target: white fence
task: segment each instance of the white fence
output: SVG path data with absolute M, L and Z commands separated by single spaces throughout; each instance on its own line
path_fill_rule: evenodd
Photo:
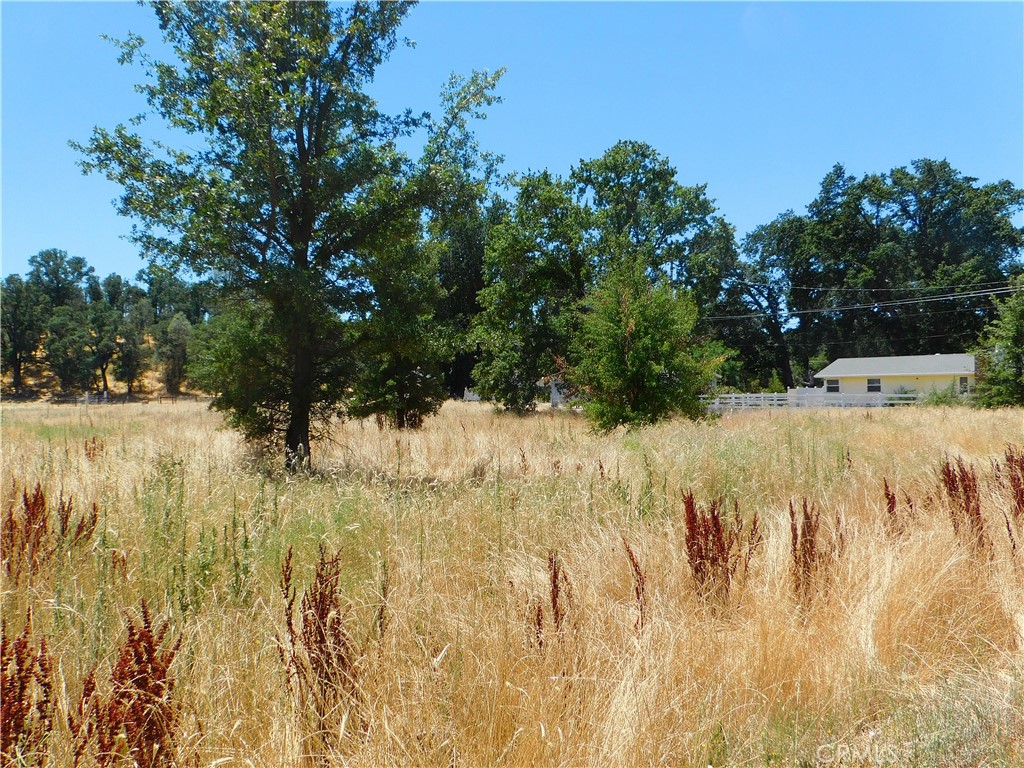
M 865 407 L 878 407 L 914 404 L 922 397 L 918 394 L 895 394 L 873 393 L 854 394 L 832 393 L 821 391 L 794 390 L 786 393 L 772 394 L 720 394 L 709 402 L 709 409 L 716 412 L 751 409 L 776 408 Z

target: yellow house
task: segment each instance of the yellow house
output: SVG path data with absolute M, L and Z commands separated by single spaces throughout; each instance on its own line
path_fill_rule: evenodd
M 890 394 L 909 393 L 926 394 L 933 391 L 939 391 L 952 387 L 958 393 L 972 392 L 975 381 L 975 362 L 973 354 L 936 354 L 931 355 L 849 358 L 839 358 L 816 374 L 814 378 L 823 380 L 826 392 L 848 394 L 875 393 Z

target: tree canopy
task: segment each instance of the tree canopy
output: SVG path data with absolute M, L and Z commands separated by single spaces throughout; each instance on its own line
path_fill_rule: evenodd
M 584 302 L 605 276 L 625 264 L 640 264 L 653 276 L 662 275 L 672 287 L 690 292 L 701 307 L 717 299 L 735 258 L 731 228 L 716 214 L 703 186 L 687 187 L 677 183 L 675 169 L 647 143 L 621 140 L 596 160 L 581 161 L 566 180 L 545 171 L 519 177 L 514 184 L 515 198 L 508 216 L 492 230 L 485 256 L 484 286 L 479 295 L 483 310 L 477 318 L 478 339 L 482 348 L 475 374 L 481 395 L 517 412 L 533 409 L 542 378 L 557 377 L 570 386 L 573 382 L 561 375 L 573 366 Z
M 724 340 L 738 348 L 763 383 L 773 369 L 784 383 L 809 382 L 813 358 L 928 354 L 969 350 L 996 311 L 990 290 L 1006 287 L 1008 279 L 1023 268 L 1019 259 L 1024 248 L 1024 231 L 1012 221 L 1024 204 L 1024 193 L 1006 181 L 984 185 L 952 168 L 948 162 L 923 159 L 902 167 L 856 179 L 838 164 L 827 173 L 803 216 L 789 212 L 747 235 L 727 293 L 733 300 L 714 314 L 726 316 L 717 324 Z
M 985 329 L 976 352 L 978 367 L 978 398 L 984 406 L 1024 406 L 1024 275 L 1013 281 L 1018 291 L 1001 301 L 997 301 L 997 316 Z
M 23 369 L 26 362 L 34 358 L 44 334 L 48 304 L 45 294 L 36 282 L 23 280 L 20 275 L 8 275 L 3 282 L 3 291 L 0 311 L 2 318 L 0 325 L 0 353 L 4 366 L 12 371 L 12 387 L 16 393 L 21 394 L 23 390 Z
M 366 91 L 377 70 L 399 43 L 397 30 L 412 4 L 245 2 L 220 4 L 155 2 L 163 36 L 176 54 L 177 62 L 150 62 L 138 37 L 121 42 L 123 61 L 142 60 L 154 76 L 143 88 L 153 114 L 190 139 L 185 150 L 146 142 L 127 126 L 97 130 L 83 146 L 85 171 L 100 171 L 124 188 L 119 208 L 138 222 L 134 235 L 145 255 L 172 266 L 182 265 L 215 281 L 228 307 L 248 306 L 235 321 L 221 325 L 221 344 L 233 345 L 237 365 L 222 369 L 214 403 L 251 437 L 283 436 L 288 455 L 307 454 L 318 416 L 326 417 L 342 409 L 346 384 L 358 378 L 352 351 L 362 340 L 349 319 L 374 317 L 379 311 L 380 276 L 400 283 L 399 264 L 390 274 L 383 264 L 418 252 L 422 213 L 441 197 L 452 170 L 472 149 L 466 121 L 492 102 L 497 75 L 476 74 L 449 84 L 443 95 L 443 115 L 383 114 Z M 269 390 L 255 400 L 239 388 L 253 367 L 267 367 Z M 398 149 L 398 142 L 420 129 L 427 132 L 423 157 L 414 160 Z

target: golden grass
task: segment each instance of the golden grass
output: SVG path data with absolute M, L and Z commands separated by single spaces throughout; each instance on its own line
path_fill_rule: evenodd
M 522 420 L 477 404 L 450 403 L 418 433 L 380 431 L 370 422 L 340 423 L 314 456 L 314 475 L 290 477 L 264 466 L 203 405 L 81 406 L 3 405 L 3 509 L 19 509 L 21 488 L 40 482 L 51 501 L 72 495 L 78 512 L 97 502 L 101 520 L 88 547 L 64 547 L 29 579 L 3 575 L 3 615 L 9 634 L 20 631 L 31 606 L 35 636 L 45 636 L 55 661 L 58 718 L 46 748 L 54 765 L 70 765 L 73 746 L 64 715 L 76 705 L 85 674 L 95 665 L 102 690 L 125 632 L 125 611 L 134 616 L 142 598 L 183 640 L 172 668 L 183 709 L 178 732 L 179 756 L 200 765 L 304 766 L 304 722 L 280 661 L 276 639 L 284 631 L 284 602 L 277 586 L 283 554 L 293 547 L 298 592 L 311 583 L 320 545 L 341 555 L 340 589 L 352 607 L 347 626 L 362 652 L 358 665 L 362 730 L 336 740 L 328 765 L 810 765 L 840 753 L 872 754 L 899 765 L 1013 765 L 1024 760 L 1024 523 L 1013 520 L 1010 493 L 992 469 L 1008 444 L 1024 445 L 1024 412 L 926 408 L 756 412 L 696 423 L 673 422 L 635 433 L 592 434 L 575 413 L 544 411 Z M 686 555 L 683 497 L 690 490 L 702 505 L 722 496 L 748 519 L 757 514 L 765 540 L 724 602 L 710 603 L 693 582 Z M 794 596 L 788 506 L 806 499 L 822 510 L 823 529 L 840 520 L 844 544 L 809 603 Z M 990 549 L 976 553 L 954 536 L 938 470 L 946 455 L 976 466 Z M 387 568 L 386 631 L 380 639 L 375 628 Z M 899 527 L 886 512 L 884 480 L 897 494 Z M 551 589 L 552 554 L 562 571 L 556 618 Z M 1019 550 L 1013 555 L 1004 513 L 1016 532 Z M 643 578 L 643 623 L 636 574 Z

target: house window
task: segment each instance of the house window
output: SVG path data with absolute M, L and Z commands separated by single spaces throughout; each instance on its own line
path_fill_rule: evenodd
M 962 395 L 968 393 L 969 389 L 968 377 L 960 377 L 959 382 L 959 390 Z
M 839 380 L 837 379 L 826 379 L 826 391 L 829 393 L 839 393 L 840 389 Z
M 881 392 L 881 382 L 880 378 L 867 378 L 867 390 L 869 393 L 874 392 Z

